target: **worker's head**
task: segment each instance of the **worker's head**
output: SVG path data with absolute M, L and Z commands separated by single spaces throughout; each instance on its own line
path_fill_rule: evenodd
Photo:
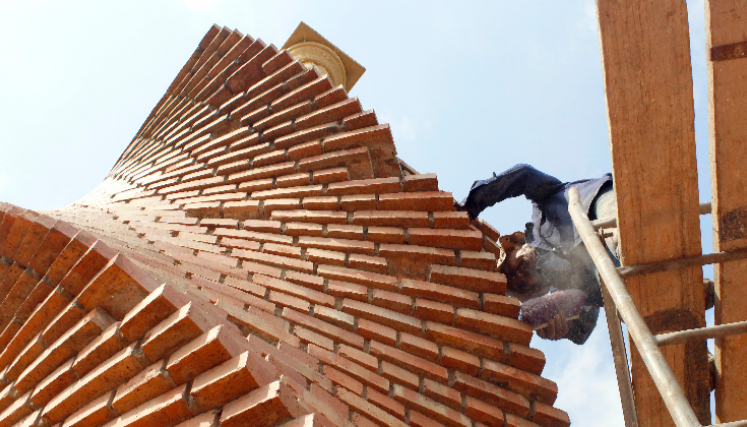
M 507 281 L 507 293 L 518 298 L 523 301 L 543 295 L 548 291 L 547 286 L 542 279 L 537 269 L 537 257 L 535 248 L 531 247 L 526 244 L 521 245 L 517 245 L 508 250 L 504 261 L 501 267 L 501 271 L 506 275 Z

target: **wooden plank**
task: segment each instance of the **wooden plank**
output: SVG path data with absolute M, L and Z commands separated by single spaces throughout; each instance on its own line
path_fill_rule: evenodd
M 613 170 L 617 199 L 622 265 L 633 265 L 673 259 L 701 254 L 692 83 L 686 3 L 682 0 L 598 0 L 598 10 Z M 705 307 L 701 267 L 684 269 L 629 278 L 626 283 L 635 302 L 653 334 L 703 326 Z M 707 385 L 707 351 L 703 342 L 664 347 L 663 352 L 702 424 L 710 424 L 709 395 Z M 633 383 L 639 423 L 643 426 L 673 426 L 673 422 L 640 357 L 634 347 L 632 358 Z
M 724 51 L 734 53 L 733 45 L 747 41 L 747 0 L 706 1 L 706 42 L 707 52 L 712 51 L 716 53 L 708 63 L 711 177 L 712 188 L 714 244 L 715 251 L 727 251 L 747 248 L 747 155 L 747 127 L 744 122 L 747 111 L 747 59 L 741 54 L 723 55 Z M 747 334 L 716 340 L 715 356 L 718 375 L 715 395 L 717 423 L 747 419 L 747 359 L 743 356 L 747 345 Z M 716 324 L 747 320 L 747 260 L 731 262 L 715 266 L 716 295 L 715 318 Z

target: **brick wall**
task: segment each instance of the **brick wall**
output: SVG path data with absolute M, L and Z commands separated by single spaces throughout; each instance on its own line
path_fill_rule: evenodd
M 359 426 L 569 426 L 567 414 L 553 407 L 558 387 L 541 376 L 545 355 L 529 346 L 533 330 L 518 319 L 519 301 L 504 295 L 506 280 L 497 270 L 498 231 L 453 209 L 452 194 L 440 191 L 435 174 L 411 174 L 400 167 L 390 129 L 341 89 L 274 46 L 216 25 L 210 29 L 103 183 L 74 205 L 42 214 L 6 204 L 0 204 L 0 426 Z

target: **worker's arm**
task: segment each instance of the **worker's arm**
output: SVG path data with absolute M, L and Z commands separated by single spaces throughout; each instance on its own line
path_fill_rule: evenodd
M 525 195 L 530 200 L 537 202 L 554 193 L 562 182 L 552 176 L 545 174 L 526 164 L 519 164 L 484 181 L 475 181 L 467 197 L 457 207 L 468 212 L 471 219 L 476 218 L 484 209 L 509 198 Z

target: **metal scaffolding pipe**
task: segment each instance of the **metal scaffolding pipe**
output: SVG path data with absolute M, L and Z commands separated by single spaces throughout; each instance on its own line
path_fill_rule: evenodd
M 740 321 L 731 323 L 707 327 L 684 330 L 661 334 L 655 336 L 656 342 L 661 346 L 683 343 L 695 339 L 704 339 L 734 335 L 747 333 L 747 321 Z
M 639 350 L 640 355 L 677 427 L 702 427 L 658 346 L 654 337 L 634 303 L 605 248 L 596 234 L 581 204 L 578 189 L 574 188 L 569 189 L 569 212 L 578 231 L 590 255 L 622 318 L 626 324 L 630 335 Z
M 591 221 L 591 224 L 594 229 L 613 228 L 617 226 L 617 218 L 604 218 Z M 710 201 L 706 202 L 699 203 L 699 209 L 700 215 L 710 214 L 712 210 L 711 202 Z
M 731 251 L 719 252 L 696 256 L 652 263 L 628 266 L 618 268 L 618 272 L 621 277 L 629 277 L 644 274 L 678 269 L 709 264 L 720 263 L 747 258 L 747 249 L 740 249 Z

